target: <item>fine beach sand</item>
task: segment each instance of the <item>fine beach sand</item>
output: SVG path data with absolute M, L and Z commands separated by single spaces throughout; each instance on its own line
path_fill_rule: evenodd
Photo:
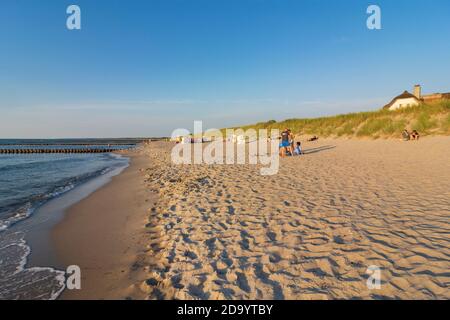
M 396 140 L 324 140 L 304 143 L 305 156 L 281 159 L 279 174 L 271 176 L 260 176 L 259 165 L 173 165 L 170 160 L 171 143 L 153 143 L 145 147 L 138 167 L 145 172 L 129 170 L 114 179 L 111 183 L 71 209 L 68 216 L 55 232 L 55 242 L 64 261 L 85 261 L 87 281 L 96 285 L 91 294 L 66 292 L 62 298 L 87 298 L 204 299 L 380 299 L 386 298 L 407 299 L 450 299 L 450 137 L 430 137 L 417 142 L 404 142 Z M 366 284 L 368 266 L 381 267 L 381 290 L 369 290 Z M 126 179 L 128 173 L 139 183 L 137 189 L 121 187 L 117 180 Z M 104 203 L 105 199 L 115 202 L 120 195 L 134 200 L 124 203 L 120 210 Z M 133 251 L 139 255 L 127 255 L 125 243 L 132 243 L 127 237 L 135 237 Z M 80 230 L 76 220 L 100 226 Z M 120 228 L 121 220 L 126 216 L 137 223 Z M 111 263 L 111 257 L 125 257 L 118 267 Z M 131 270 L 140 276 L 124 278 L 119 271 L 123 269 L 127 275 Z M 98 286 L 108 280 L 121 279 L 110 285 Z M 155 192 L 158 201 L 152 205 Z M 120 219 L 113 216 L 121 210 Z
M 361 298 L 440 299 L 450 298 L 449 284 L 450 278 L 450 137 L 436 137 L 408 143 L 392 140 L 365 141 L 361 140 L 322 141 L 304 144 L 306 156 L 282 159 L 279 175 L 261 177 L 258 167 L 243 165 L 219 165 L 175 166 L 169 163 L 168 145 L 154 145 L 149 151 L 150 162 L 148 183 L 160 194 L 159 202 L 150 218 L 148 254 L 157 257 L 158 262 L 150 268 L 153 272 L 142 286 L 151 298 L 210 299 L 309 299 Z M 366 269 L 372 265 L 380 266 L 382 285 L 380 290 L 368 290 Z

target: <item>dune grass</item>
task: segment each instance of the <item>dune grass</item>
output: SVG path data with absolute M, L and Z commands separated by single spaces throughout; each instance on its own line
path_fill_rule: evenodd
M 365 112 L 345 114 L 335 116 L 306 119 L 290 119 L 279 122 L 272 120 L 242 127 L 245 130 L 252 128 L 257 130 L 262 129 L 277 129 L 282 130 L 289 127 L 295 134 L 310 135 L 317 135 L 323 137 L 358 137 L 383 138 L 398 137 L 403 129 L 416 130 L 423 135 L 439 134 L 446 135 L 450 135 L 450 100 L 445 100 L 436 103 L 420 105 L 395 111 L 382 110 L 371 112 Z

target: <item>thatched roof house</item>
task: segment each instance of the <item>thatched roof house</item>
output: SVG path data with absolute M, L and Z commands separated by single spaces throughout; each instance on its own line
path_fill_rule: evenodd
M 408 92 L 409 91 L 404 91 L 403 93 L 393 99 L 390 103 L 383 107 L 383 109 L 395 110 L 400 108 L 409 107 L 421 104 L 421 100 L 414 95 Z
M 387 109 L 392 111 L 397 109 L 415 106 L 424 103 L 433 102 L 446 99 L 450 99 L 450 93 L 436 93 L 422 96 L 421 91 L 421 86 L 417 84 L 414 88 L 414 94 L 412 94 L 407 91 L 405 91 L 401 94 L 393 99 L 390 103 L 383 107 L 383 109 Z

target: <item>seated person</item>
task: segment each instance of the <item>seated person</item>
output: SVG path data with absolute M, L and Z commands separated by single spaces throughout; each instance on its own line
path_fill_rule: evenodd
M 413 140 L 419 140 L 420 136 L 417 130 L 413 130 L 411 134 L 412 141 Z
M 405 129 L 402 133 L 402 137 L 404 141 L 408 141 L 410 140 L 410 136 L 409 132 Z
M 301 142 L 297 142 L 296 147 L 294 151 L 294 155 L 302 155 L 303 153 L 301 149 Z

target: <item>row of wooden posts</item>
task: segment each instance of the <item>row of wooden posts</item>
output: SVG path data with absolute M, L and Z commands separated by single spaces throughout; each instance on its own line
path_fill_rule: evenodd
M 121 150 L 120 149 L 102 148 L 61 148 L 57 149 L 57 148 L 53 149 L 49 148 L 27 148 L 29 149 L 22 148 L 17 149 L 0 149 L 0 154 L 42 154 L 61 153 L 65 154 L 74 153 L 108 153 Z

